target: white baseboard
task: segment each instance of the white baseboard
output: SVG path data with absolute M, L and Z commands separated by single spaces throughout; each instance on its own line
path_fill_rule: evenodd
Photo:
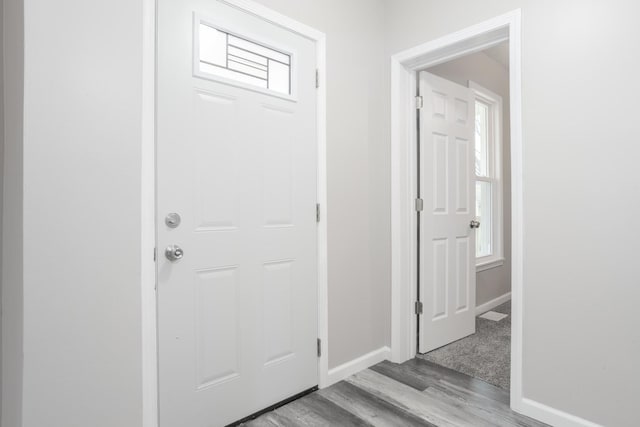
M 511 291 L 500 296 L 481 305 L 476 307 L 476 311 L 475 312 L 476 316 L 483 314 L 488 311 L 489 311 L 498 306 L 510 300 L 511 298 Z
M 390 359 L 391 351 L 389 347 L 385 346 L 350 361 L 329 370 L 326 387 L 338 382 L 358 372 L 368 368 L 382 361 Z
M 600 425 L 592 422 L 562 411 L 524 397 L 514 409 L 518 412 L 522 414 L 555 427 L 603 427 Z

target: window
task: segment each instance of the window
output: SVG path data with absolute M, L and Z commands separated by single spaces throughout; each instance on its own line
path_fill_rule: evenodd
M 476 218 L 480 223 L 480 227 L 476 231 L 476 263 L 478 271 L 502 265 L 503 261 L 503 252 L 502 229 L 503 225 L 502 196 L 502 168 L 501 143 L 502 101 L 501 97 L 470 81 L 469 86 L 474 91 L 475 97 L 475 168 L 476 190 Z
M 291 96 L 291 55 L 282 52 L 234 34 L 215 28 L 210 25 L 200 22 L 198 26 L 197 38 L 198 42 L 198 60 L 196 64 L 198 74 L 202 76 L 217 76 L 240 83 Z

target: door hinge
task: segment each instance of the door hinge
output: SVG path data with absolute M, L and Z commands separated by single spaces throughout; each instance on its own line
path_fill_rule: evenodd
M 320 358 L 322 354 L 322 350 L 321 339 L 318 338 L 317 341 L 317 357 Z
M 318 88 L 320 87 L 319 78 L 319 71 L 320 70 L 316 69 L 315 74 L 315 87 Z
M 418 213 L 419 212 L 423 211 L 424 206 L 424 202 L 423 199 L 419 198 L 416 198 L 415 201 L 415 209 Z
M 157 249 L 158 248 L 154 247 L 153 253 L 153 257 L 154 263 L 157 259 Z
M 423 303 L 420 301 L 416 301 L 415 304 L 415 314 L 419 315 L 423 314 Z
M 316 222 L 320 223 L 320 205 L 318 202 L 316 205 Z
M 418 95 L 418 96 L 415 97 L 416 109 L 420 109 L 423 108 L 423 97 Z

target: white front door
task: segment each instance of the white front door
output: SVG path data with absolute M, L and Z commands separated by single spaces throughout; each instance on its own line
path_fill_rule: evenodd
M 217 0 L 158 0 L 157 103 L 157 203 L 159 371 L 159 407 L 161 427 L 211 427 L 231 423 L 317 385 L 317 283 L 316 174 L 317 169 L 315 59 L 315 42 Z
M 423 311 L 420 317 L 419 352 L 425 353 L 471 334 L 475 333 L 475 231 L 471 227 L 475 211 L 474 158 L 474 107 L 472 90 L 426 72 L 419 72 L 419 90 L 423 100 L 423 106 L 420 110 L 420 196 L 423 200 L 423 209 L 420 213 L 419 249 L 420 253 L 419 288 Z

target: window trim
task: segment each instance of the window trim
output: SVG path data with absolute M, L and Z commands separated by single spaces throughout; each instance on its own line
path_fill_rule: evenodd
M 490 106 L 490 126 L 488 146 L 489 156 L 489 177 L 476 177 L 474 171 L 474 181 L 492 182 L 492 188 L 496 189 L 492 192 L 493 236 L 492 234 L 493 252 L 490 256 L 476 257 L 476 273 L 504 265 L 504 220 L 503 193 L 504 189 L 502 149 L 503 145 L 502 130 L 503 120 L 503 101 L 501 96 L 470 80 L 467 86 L 473 91 L 474 102 L 479 101 Z

